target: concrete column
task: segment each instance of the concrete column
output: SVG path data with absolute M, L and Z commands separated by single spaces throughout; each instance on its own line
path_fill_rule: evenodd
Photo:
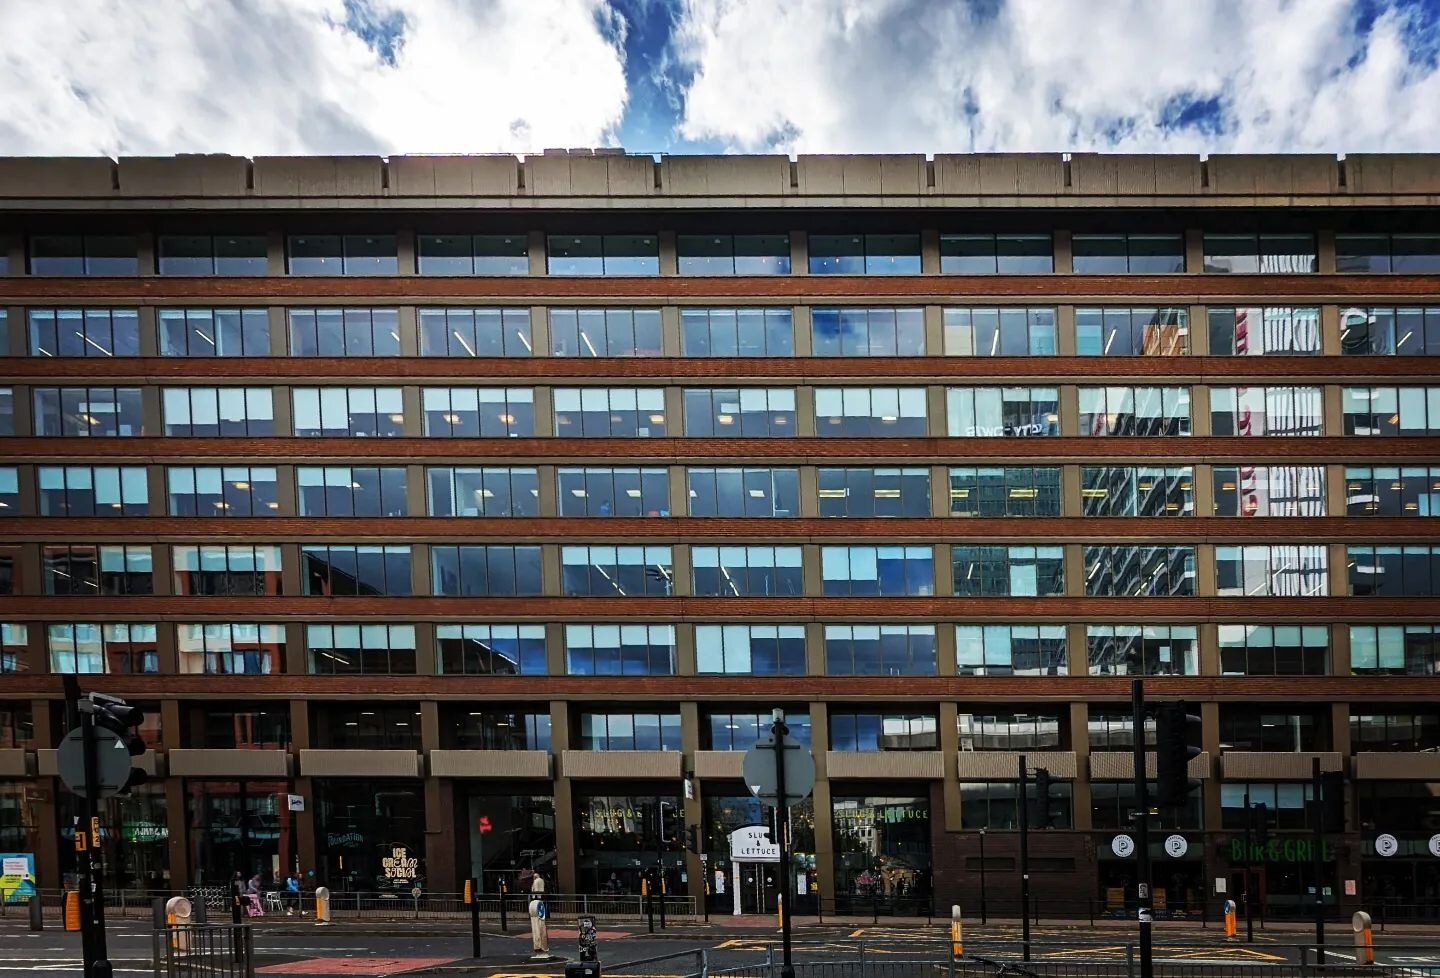
M 957 656 L 954 624 L 949 622 L 935 623 L 936 637 L 937 671 L 940 676 L 952 676 L 957 674 Z M 942 575 L 947 583 L 946 592 L 953 590 L 950 586 L 952 575 L 947 572 Z
M 560 623 L 546 623 L 545 628 L 546 652 L 546 670 L 548 675 L 555 676 L 567 675 L 568 669 L 565 640 L 565 625 Z
M 268 232 L 266 236 L 267 246 L 267 275 L 284 276 L 287 270 L 286 259 L 286 238 L 284 233 L 278 230 Z
M 135 232 L 137 265 L 139 277 L 152 277 L 157 274 L 156 247 L 155 235 L 148 231 Z
M 677 274 L 678 266 L 678 259 L 676 235 L 674 231 L 659 231 L 657 237 L 659 264 L 659 271 L 662 276 L 672 276 Z
M 158 355 L 158 323 L 157 311 L 155 307 L 143 305 L 137 308 L 137 325 L 140 356 L 151 357 Z M 16 319 L 17 324 L 23 322 Z
M 686 543 L 672 545 L 672 571 L 673 577 L 672 594 L 677 597 L 690 596 L 693 592 L 693 582 L 691 552 L 691 545 Z
M 189 838 L 183 781 L 179 778 L 171 777 L 164 780 L 165 805 L 167 829 L 167 850 L 170 887 L 178 889 L 191 883 L 192 879 L 187 842 Z
M 945 832 L 957 832 L 961 830 L 960 815 L 961 800 L 958 771 L 959 738 L 958 733 L 958 705 L 953 701 L 940 702 L 938 716 L 940 749 L 943 755 L 944 771 L 942 786 L 943 810 L 943 826 Z
M 947 425 L 947 398 L 946 387 L 941 385 L 926 386 L 927 433 L 932 437 L 944 437 L 948 436 Z
M 1184 233 L 1185 263 L 1185 270 L 1189 273 L 1202 273 L 1204 266 L 1204 255 L 1203 230 L 1196 228 L 1188 228 Z
M 281 544 L 281 594 L 294 596 L 304 594 L 304 583 L 301 564 L 301 544 Z
M 687 477 L 687 467 L 679 465 L 668 467 L 667 478 L 669 509 L 672 516 L 685 516 L 690 514 L 689 493 Z M 542 503 L 544 494 L 542 487 Z M 542 508 L 542 514 L 546 513 Z
M 277 436 L 293 435 L 293 419 L 291 391 L 290 386 L 275 386 L 272 390 L 272 403 L 274 419 L 274 431 Z
M 1346 624 L 1336 623 L 1329 626 L 1330 636 L 1330 652 L 1328 668 L 1328 674 L 1334 676 L 1350 676 L 1352 672 L 1352 652 L 1349 626 Z
M 691 623 L 675 624 L 676 656 L 676 671 L 678 675 L 697 675 L 697 648 L 694 627 Z
M 149 436 L 161 436 L 165 432 L 162 407 L 163 388 L 156 386 L 145 386 L 141 388 L 142 426 L 143 434 Z M 20 407 L 20 391 L 16 390 L 15 395 L 16 408 Z M 21 430 L 16 418 L 17 432 Z
M 1066 543 L 1064 547 L 1062 562 L 1064 582 L 1064 594 L 1070 596 L 1083 596 L 1085 592 L 1085 571 L 1083 545 L 1079 543 Z
M 815 388 L 811 386 L 797 386 L 795 390 L 796 408 L 796 437 L 813 437 L 817 436 L 818 421 L 815 416 Z
M 1076 307 L 1072 305 L 1061 305 L 1056 307 L 1057 355 L 1064 356 L 1075 356 L 1078 346 L 1076 338 Z
M 1337 261 L 1336 254 L 1336 235 L 1334 229 L 1322 229 L 1316 232 L 1317 264 L 1317 274 L 1336 274 Z
M 280 668 L 286 673 L 292 675 L 305 675 L 308 671 L 305 624 L 298 622 L 288 622 L 283 625 L 285 642 L 284 661 Z
M 942 355 L 947 352 L 944 346 L 943 308 L 937 305 L 926 305 L 923 309 L 925 350 L 928 355 Z
M 1221 662 L 1218 631 L 1219 625 L 1212 622 L 1201 622 L 1197 628 L 1199 674 L 1203 676 L 1219 676 L 1221 672 Z
M 541 306 L 531 306 L 529 310 L 531 333 L 532 355 L 538 357 L 548 357 L 551 353 L 551 349 L 548 308 Z
M 815 819 L 815 854 L 821 901 L 833 901 L 835 897 L 833 808 L 833 798 L 826 768 L 826 753 L 828 746 L 828 710 L 825 703 L 811 703 L 810 708 L 813 752 L 815 756 L 816 780 L 813 792 Z
M 176 594 L 174 568 L 174 546 L 159 543 L 151 545 L 152 559 L 153 592 L 156 596 Z
M 402 399 L 403 425 L 402 429 L 404 437 L 418 438 L 423 436 L 423 414 L 422 397 L 418 386 L 406 385 L 401 388 Z
M 941 263 L 940 256 L 940 238 L 938 229 L 932 228 L 926 228 L 921 230 L 921 252 L 922 274 L 929 275 L 940 274 Z
M 1076 437 L 1080 436 L 1079 401 L 1078 386 L 1070 384 L 1059 385 L 1058 392 L 1058 398 L 1060 433 L 1062 437 Z
M 1078 700 L 1071 702 L 1068 716 L 1070 749 L 1077 755 L 1077 776 L 1072 783 L 1072 828 L 1077 831 L 1089 831 L 1092 827 L 1092 805 L 1088 758 L 1090 753 L 1088 720 L 1089 712 L 1088 703 Z
M 681 325 L 680 308 L 668 305 L 661 308 L 662 350 L 664 356 L 671 357 L 678 357 L 683 355 L 681 341 Z
M 416 235 L 414 229 L 401 229 L 396 232 L 398 275 L 403 276 L 412 276 L 416 274 L 417 268 L 417 258 Z
M 276 470 L 276 500 L 279 508 L 269 512 L 278 517 L 292 517 L 298 514 L 298 492 L 295 465 L 277 465 Z
M 949 467 L 937 465 L 930 467 L 930 515 L 937 517 L 945 517 L 950 515 L 949 478 Z
M 1214 471 L 1215 466 L 1208 464 L 1192 466 L 1192 477 L 1194 508 L 1194 516 L 1215 516 Z
M 1348 594 L 1349 586 L 1347 548 L 1345 544 L 1329 544 L 1327 556 L 1328 562 L 1328 593 L 1333 596 L 1344 596 Z
M 547 545 L 541 547 L 542 593 L 549 595 L 560 595 L 562 591 L 562 560 L 561 547 L 557 545 Z
M 433 594 L 431 576 L 431 550 L 429 544 L 419 543 L 411 545 L 411 578 L 410 582 L 411 594 L 416 595 L 428 595 Z
M 267 309 L 267 316 L 269 340 L 269 347 L 268 354 L 274 356 L 284 356 L 288 354 L 288 309 L 276 306 L 272 306 Z
M 469 874 L 460 872 L 456 849 L 457 827 L 464 827 L 467 823 L 458 817 L 454 794 L 454 781 L 430 777 L 423 781 L 425 808 L 425 854 L 428 885 L 438 892 L 457 892 L 462 888 L 461 877 Z M 465 834 L 468 842 L 468 830 Z
M 1196 596 L 1215 596 L 1217 588 L 1216 557 L 1216 546 L 1212 543 L 1199 543 L 1195 545 L 1196 577 Z
M 416 674 L 422 676 L 433 676 L 439 674 L 438 661 L 438 648 L 435 636 L 435 624 L 431 622 L 418 622 L 414 624 L 416 645 Z M 424 718 L 422 715 L 422 736 L 429 737 L 423 725 Z M 431 742 L 426 739 L 427 749 L 432 749 Z
M 1206 306 L 1198 304 L 1188 306 L 1188 318 L 1189 354 L 1200 356 L 1208 355 L 1209 350 L 1208 327 L 1208 314 Z
M 1060 510 L 1063 517 L 1077 517 L 1083 515 L 1084 507 L 1082 465 L 1063 465 L 1061 469 L 1061 505 Z
M 792 275 L 808 275 L 808 233 L 803 230 L 791 230 L 789 234 L 789 238 L 791 257 Z
M 666 427 L 669 437 L 681 437 L 685 435 L 684 413 L 683 406 L 683 390 L 679 387 L 665 387 L 664 392 L 664 401 L 666 420 Z M 552 420 L 549 430 L 553 432 L 554 428 Z
M 1084 623 L 1071 623 L 1066 624 L 1067 667 L 1068 676 L 1085 676 L 1089 674 L 1087 640 L 1087 627 Z
M 428 485 L 426 475 L 426 469 L 420 465 L 406 466 L 405 483 L 405 506 L 406 514 L 414 516 L 427 515 L 429 511 L 428 502 Z
M 699 708 L 694 701 L 680 702 L 680 712 L 683 758 L 683 779 L 697 789 L 691 792 L 693 797 L 686 798 L 682 787 L 682 814 L 685 826 L 702 825 L 702 808 L 698 790 L 700 782 L 698 778 L 693 777 L 694 754 L 701 749 Z M 686 893 L 698 901 L 704 900 L 704 872 L 698 853 L 685 852 Z
M 158 464 L 146 465 L 147 501 L 151 515 L 160 515 L 168 513 L 168 491 L 165 466 Z M 38 474 L 37 475 L 37 495 L 36 500 L 38 503 Z M 30 512 L 39 510 L 22 510 L 22 512 Z
M 1054 262 L 1054 272 L 1058 274 L 1068 274 L 1073 273 L 1073 251 L 1071 231 L 1067 229 L 1056 229 L 1053 234 Z
M 572 779 L 563 776 L 558 767 L 558 760 L 563 751 L 571 748 L 571 733 L 569 705 L 561 700 L 550 703 L 552 748 L 557 764 L 557 775 L 554 780 L 554 802 L 556 835 L 558 891 L 562 893 L 575 893 L 577 888 L 576 842 L 576 810 Z
M 1344 425 L 1343 388 L 1338 385 L 1329 384 L 1322 387 L 1322 435 L 1339 436 L 1344 435 Z
M 826 661 L 824 637 L 824 624 L 817 622 L 805 623 L 806 675 L 813 676 L 826 676 Z M 812 741 L 818 754 L 823 750 L 822 743 L 816 730 L 812 728 Z M 812 704 L 812 721 L 816 707 Z
M 178 657 L 178 644 L 174 625 L 167 622 L 158 625 L 156 632 L 157 662 L 159 673 L 163 675 L 174 675 L 180 672 Z M 178 736 L 180 720 L 178 700 L 162 701 L 162 729 L 164 733 L 166 747 L 177 747 L 184 746 Z M 166 707 L 173 707 L 173 717 L 166 711 Z
M 400 355 L 404 357 L 414 357 L 419 356 L 418 310 L 415 305 L 398 306 L 397 313 L 397 331 L 399 339 Z
M 1220 781 L 1212 776 L 1219 766 L 1221 737 L 1220 732 L 1220 704 L 1216 702 L 1200 703 L 1202 745 L 1204 750 L 1209 753 L 1211 760 L 1211 769 L 1203 783 L 1203 800 L 1202 825 L 1217 829 L 1221 824 L 1221 798 Z
M 805 357 L 813 355 L 813 340 L 811 310 L 808 306 L 792 306 L 793 347 L 796 357 Z
M 547 245 L 545 232 L 537 230 L 532 230 L 527 233 L 527 247 L 529 263 L 529 274 L 533 276 L 542 276 L 547 274 Z
M 1347 702 L 1335 702 L 1330 704 L 1331 750 L 1340 753 L 1346 760 L 1352 755 L 1354 746 L 1351 739 L 1350 711 L 1352 705 Z
M 1336 356 L 1342 354 L 1341 337 L 1340 307 L 1332 304 L 1325 304 L 1320 307 L 1321 347 L 1320 351 L 1321 355 Z
M 1210 389 L 1208 385 L 1200 384 L 1190 385 L 1191 434 L 1196 437 L 1207 436 L 1212 433 L 1211 404 Z
M 4 351 L 4 355 L 14 357 L 22 357 L 27 355 L 28 341 L 28 326 L 25 313 L 25 308 L 21 306 L 9 306 L 0 310 L 4 315 L 4 319 L 8 324 L 8 345 Z

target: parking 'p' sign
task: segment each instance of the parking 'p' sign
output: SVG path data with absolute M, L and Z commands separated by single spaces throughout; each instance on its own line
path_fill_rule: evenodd
M 1436 857 L 1440 857 L 1440 834 L 1432 835 L 1428 841 L 1428 848 L 1431 854 Z
M 1177 834 L 1172 834 L 1165 839 L 1164 844 L 1164 850 L 1170 857 L 1179 859 L 1184 857 L 1188 851 L 1188 843 L 1184 836 Z
M 1129 835 L 1116 835 L 1112 840 L 1111 847 L 1115 855 L 1122 858 L 1128 858 L 1135 852 L 1135 845 L 1134 841 Z
M 1377 836 L 1374 844 L 1377 855 L 1388 858 L 1394 856 L 1398 851 L 1399 846 L 1397 838 L 1389 833 L 1384 833 Z

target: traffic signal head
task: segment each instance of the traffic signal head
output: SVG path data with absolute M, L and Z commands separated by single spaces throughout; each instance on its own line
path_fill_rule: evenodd
M 90 712 L 96 725 L 112 732 L 119 736 L 131 756 L 136 757 L 143 755 L 148 748 L 137 730 L 145 720 L 145 713 L 138 707 L 128 704 L 121 698 L 99 693 L 90 693 L 89 698 L 91 706 Z M 128 795 L 133 788 L 146 782 L 149 776 L 142 768 L 132 767 L 126 783 L 118 789 L 117 795 Z
M 690 825 L 686 827 L 686 849 L 691 852 L 700 853 L 699 825 Z
M 1268 844 L 1270 823 L 1268 807 L 1265 803 L 1257 803 L 1252 806 L 1254 842 L 1261 846 Z
M 1201 722 L 1199 717 L 1188 712 L 1187 706 L 1183 701 L 1158 705 L 1156 709 L 1156 757 L 1157 803 L 1163 806 L 1179 807 L 1185 804 L 1191 788 L 1188 772 L 1189 761 L 1201 754 Z
M 1346 830 L 1346 813 L 1344 793 L 1344 773 L 1339 771 L 1321 773 L 1322 798 L 1316 800 L 1321 816 L 1320 831 L 1327 833 L 1340 833 Z
M 1037 768 L 1034 773 L 1035 795 L 1038 805 L 1038 816 L 1037 823 L 1038 827 L 1047 828 L 1052 825 L 1052 816 L 1050 804 L 1051 786 L 1052 781 L 1050 773 L 1047 768 Z

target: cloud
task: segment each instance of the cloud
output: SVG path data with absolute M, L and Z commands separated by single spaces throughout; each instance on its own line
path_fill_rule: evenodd
M 590 146 L 610 143 L 626 109 L 623 36 L 607 0 L 165 0 L 143 3 L 120 0 L 0 0 L 0 155 L 160 155 L 188 152 L 259 154 L 529 151 L 551 146 Z

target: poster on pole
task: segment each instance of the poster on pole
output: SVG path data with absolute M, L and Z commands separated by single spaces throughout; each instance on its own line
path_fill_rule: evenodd
M 33 853 L 0 853 L 0 901 L 7 904 L 24 903 L 32 896 L 36 894 L 35 861 Z

